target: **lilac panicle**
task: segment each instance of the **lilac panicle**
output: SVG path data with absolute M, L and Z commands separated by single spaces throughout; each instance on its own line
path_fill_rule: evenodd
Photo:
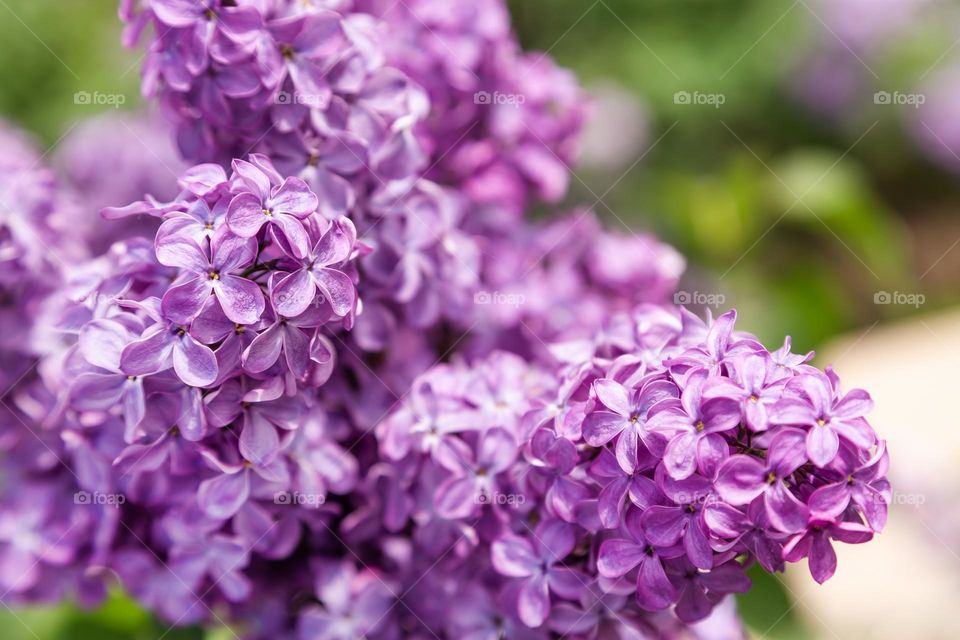
M 146 41 L 142 88 L 172 123 L 189 168 L 85 162 L 87 147 L 62 155 L 82 199 L 68 192 L 17 134 L 0 134 L 4 313 L 0 450 L 0 586 L 17 604 L 74 599 L 94 607 L 116 581 L 147 609 L 174 626 L 228 619 L 251 640 L 487 638 L 744 637 L 731 596 L 750 587 L 744 571 L 755 561 L 770 572 L 805 558 L 820 582 L 836 569 L 835 542 L 864 543 L 884 526 L 890 497 L 887 451 L 864 418 L 872 403 L 864 391 L 843 391 L 833 370 L 818 371 L 787 342 L 773 353 L 735 326 L 734 312 L 703 320 L 668 303 L 684 270 L 683 257 L 651 236 L 607 232 L 587 209 L 541 224 L 521 217 L 533 200 L 558 201 L 565 193 L 586 104 L 571 75 L 545 57 L 519 49 L 502 0 L 472 2 L 349 0 L 122 0 L 126 44 Z M 137 184 L 147 173 L 142 200 L 105 188 L 122 176 Z M 105 207 L 101 226 L 76 203 Z
M 639 306 L 624 315 L 628 338 L 590 359 L 559 361 L 548 353 L 524 362 L 504 352 L 435 368 L 416 382 L 406 403 L 378 432 L 382 452 L 402 465 L 417 464 L 440 470 L 440 489 L 432 492 L 434 509 L 478 531 L 480 554 L 488 540 L 492 573 L 502 581 L 504 613 L 535 629 L 559 606 L 574 606 L 586 592 L 599 599 L 615 593 L 630 596 L 621 612 L 641 616 L 670 609 L 685 624 L 704 619 L 726 595 L 750 588 L 744 570 L 755 561 L 771 572 L 807 557 L 814 578 L 822 582 L 836 570 L 833 542 L 862 543 L 882 528 L 890 498 L 885 448 L 863 417 L 870 397 L 860 389 L 843 394 L 833 371 L 820 372 L 783 349 L 772 355 L 751 335 L 734 330 L 735 312 L 704 322 L 679 309 Z M 503 397 L 482 381 L 496 378 L 518 380 Z M 836 449 L 812 448 L 824 438 L 817 430 L 839 432 Z M 498 464 L 488 457 L 490 438 L 503 439 L 504 453 Z M 563 416 L 568 412 L 581 417 L 581 431 L 570 431 Z M 555 531 L 562 531 L 557 554 L 546 556 Z M 460 486 L 457 509 L 450 509 L 451 491 Z M 505 469 L 515 446 L 523 453 Z M 662 339 L 645 345 L 645 335 L 657 335 Z M 438 482 L 433 472 L 423 479 L 431 486 Z M 754 406 L 763 403 L 769 413 L 759 414 Z M 461 467 L 447 463 L 451 451 Z

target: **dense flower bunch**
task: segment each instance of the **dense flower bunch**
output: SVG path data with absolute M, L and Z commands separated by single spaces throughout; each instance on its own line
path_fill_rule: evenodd
M 40 325 L 30 321 L 44 315 L 48 296 L 62 285 L 65 270 L 86 258 L 85 248 L 69 230 L 81 216 L 75 197 L 49 169 L 41 165 L 41 156 L 31 140 L 4 125 L 0 125 L 0 286 L 2 330 L 0 336 L 0 451 L 3 457 L 0 478 L 0 588 L 8 599 L 25 598 L 36 603 L 66 598 L 79 586 L 79 598 L 89 604 L 104 593 L 84 578 L 84 570 L 97 553 L 91 541 L 98 539 L 97 512 L 73 504 L 71 498 L 75 489 L 71 473 L 59 463 L 68 456 L 69 437 L 45 428 L 55 400 L 38 381 L 38 372 L 47 366 L 37 359 L 56 349 L 58 342 Z
M 378 25 L 366 14 L 342 14 L 322 8 L 320 3 L 268 0 L 264 2 L 153 0 L 138 7 L 134 0 L 122 0 L 121 16 L 128 24 L 124 42 L 132 46 L 149 26 L 154 30 L 147 48 L 142 87 L 147 97 L 158 97 L 164 110 L 177 123 L 179 147 L 188 159 L 227 161 L 260 150 L 286 159 L 285 173 L 309 172 L 313 177 L 312 186 L 321 195 L 324 207 L 343 213 L 366 183 L 414 177 L 424 161 L 411 133 L 412 126 L 427 113 L 427 102 L 420 89 L 397 70 L 387 66 L 378 45 Z
M 227 161 L 255 150 L 270 155 L 285 174 L 303 176 L 319 194 L 324 206 L 342 214 L 356 202 L 396 181 L 415 179 L 426 168 L 428 176 L 482 206 L 484 215 L 473 220 L 474 226 L 500 225 L 521 214 L 533 198 L 556 202 L 565 195 L 586 101 L 571 73 L 558 67 L 544 54 L 522 52 L 511 32 L 508 13 L 501 0 L 466 3 L 453 7 L 439 0 L 394 3 L 375 0 L 308 2 L 285 0 L 249 2 L 153 0 L 138 10 L 133 0 L 124 0 L 120 16 L 129 24 L 124 41 L 131 47 L 148 26 L 153 28 L 144 71 L 143 93 L 157 97 L 178 128 L 180 146 L 187 159 Z
M 475 222 L 487 226 L 503 224 L 522 214 L 533 199 L 555 202 L 565 196 L 577 147 L 577 136 L 584 121 L 586 99 L 570 71 L 558 67 L 543 53 L 521 51 L 512 34 L 507 7 L 499 0 L 457 3 L 429 0 L 397 3 L 386 0 L 363 0 L 357 5 L 385 20 L 390 36 L 385 43 L 389 61 L 426 89 L 431 103 L 431 112 L 416 128 L 418 139 L 430 156 L 430 175 L 440 183 L 452 185 L 478 205 L 483 213 Z
M 0 122 L 0 218 L 0 289 L 4 303 L 0 309 L 3 329 L 0 333 L 0 384 L 5 391 L 33 364 L 29 325 L 21 314 L 36 315 L 45 296 L 59 285 L 60 275 L 67 264 L 80 261 L 87 256 L 84 245 L 68 231 L 81 214 L 76 197 L 51 170 L 41 165 L 41 157 L 32 140 Z
M 17 603 L 70 598 L 95 605 L 115 579 L 143 605 L 173 625 L 230 620 L 247 639 L 315 640 L 477 638 L 739 637 L 743 632 L 728 595 L 749 588 L 743 571 L 755 561 L 770 572 L 805 557 L 820 582 L 834 572 L 832 541 L 864 542 L 883 526 L 889 494 L 884 447 L 863 417 L 871 402 L 862 390 L 841 395 L 837 378 L 784 347 L 769 353 L 754 337 L 733 330 L 733 312 L 705 321 L 667 303 L 684 269 L 683 257 L 651 237 L 608 233 L 587 210 L 535 225 L 519 216 L 533 199 L 555 200 L 564 193 L 583 101 L 567 73 L 518 49 L 501 1 L 474 3 L 268 0 L 123 0 L 128 43 L 150 28 L 142 87 L 175 123 L 182 153 L 197 163 L 174 180 L 149 181 L 145 199 L 104 209 L 113 231 L 94 233 L 69 196 L 14 135 L 0 137 L 4 286 L 4 377 L 0 446 L 0 587 Z M 93 200 L 110 177 L 140 184 L 146 164 L 88 162 L 83 144 L 63 154 L 74 182 Z M 132 216 L 151 220 L 144 236 L 115 221 Z
M 478 531 L 474 549 L 487 569 L 473 578 L 505 595 L 496 614 L 535 629 L 545 624 L 559 633 L 597 633 L 589 602 L 617 602 L 611 617 L 641 635 L 643 613 L 671 608 L 685 623 L 703 619 L 726 594 L 748 590 L 744 569 L 755 561 L 768 571 L 782 570 L 785 563 L 807 558 L 814 578 L 821 583 L 832 575 L 837 561 L 830 542 L 864 543 L 883 527 L 890 495 L 885 449 L 863 417 L 872 402 L 861 389 L 841 394 L 836 376 L 805 365 L 810 356 L 791 354 L 789 344 L 770 354 L 752 335 L 735 332 L 733 311 L 707 324 L 681 311 L 642 306 L 621 320 L 628 329 L 615 339 L 598 335 L 592 358 L 569 358 L 569 349 L 559 349 L 553 362 L 531 363 L 501 351 L 473 363 L 439 366 L 417 380 L 406 404 L 378 430 L 382 454 L 403 470 L 417 503 L 395 494 L 383 508 L 388 528 L 402 529 L 410 518 L 417 532 L 431 530 L 428 540 L 436 540 L 436 518 Z

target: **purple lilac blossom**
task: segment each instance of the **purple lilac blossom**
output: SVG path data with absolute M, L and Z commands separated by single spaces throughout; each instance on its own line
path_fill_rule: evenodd
M 515 379 L 516 356 L 500 353 L 438 367 L 424 375 L 402 407 L 378 432 L 382 452 L 402 465 L 424 465 L 428 492 L 440 479 L 440 489 L 432 492 L 433 507 L 477 533 L 480 553 L 488 540 L 493 572 L 503 579 L 497 593 L 506 598 L 503 612 L 534 628 L 556 611 L 578 606 L 583 597 L 629 596 L 615 617 L 621 622 L 669 609 L 685 624 L 704 619 L 726 595 L 750 588 L 744 571 L 755 561 L 771 572 L 807 557 L 815 580 L 824 581 L 836 568 L 832 542 L 864 543 L 882 528 L 890 498 L 885 448 L 861 415 L 870 406 L 865 391 L 840 392 L 837 377 L 804 364 L 809 357 L 781 349 L 771 355 L 754 336 L 735 330 L 733 311 L 705 323 L 679 308 L 640 306 L 624 315 L 632 337 L 588 361 L 559 361 L 548 353 L 527 361 L 528 373 L 520 378 L 522 404 L 495 403 L 513 410 L 492 414 L 486 411 L 493 390 L 479 381 L 489 379 L 491 365 L 504 377 Z M 449 510 L 452 487 L 464 482 L 464 472 L 443 461 L 447 451 L 457 451 L 460 460 L 474 461 L 506 430 L 523 453 L 506 473 L 502 464 L 469 466 L 475 478 L 484 480 L 484 491 L 457 491 L 462 509 Z M 746 393 L 744 372 L 760 366 L 748 389 L 761 393 L 771 408 L 768 420 L 758 424 L 744 409 L 744 403 L 761 401 Z M 559 411 L 544 413 L 543 404 L 555 403 L 560 389 L 562 406 L 581 405 L 582 433 L 570 433 Z M 817 429 L 838 430 L 837 449 L 828 458 L 821 449 L 808 447 Z M 537 550 L 551 545 L 545 524 L 563 531 L 562 559 Z M 396 445 L 432 433 L 438 438 L 432 446 Z M 670 452 L 689 443 L 710 443 L 681 456 Z M 645 334 L 667 338 L 644 346 Z M 560 567 L 570 572 L 562 580 L 553 575 Z
M 601 633 L 668 633 L 708 618 L 714 606 L 749 586 L 744 571 L 754 560 L 770 571 L 808 556 L 814 578 L 824 580 L 836 569 L 831 541 L 864 542 L 882 527 L 889 498 L 885 450 L 861 415 L 870 407 L 865 392 L 841 393 L 834 372 L 821 373 L 785 346 L 769 354 L 754 337 L 735 330 L 733 312 L 704 321 L 681 309 L 634 299 L 660 298 L 674 276 L 672 253 L 645 238 L 636 239 L 667 265 L 657 278 L 655 268 L 588 272 L 583 285 L 608 317 L 552 319 L 531 308 L 505 322 L 476 305 L 474 335 L 450 363 L 432 367 L 444 344 L 419 338 L 387 343 L 381 364 L 357 351 L 352 335 L 379 283 L 365 281 L 358 264 L 368 254 L 349 218 L 326 219 L 315 194 L 296 179 L 282 177 L 265 156 L 254 154 L 228 172 L 215 165 L 200 165 L 183 173 L 178 196 L 168 203 L 150 199 L 105 212 L 111 216 L 142 214 L 161 219 L 154 241 L 125 239 L 75 273 L 45 302 L 43 330 L 59 336 L 43 356 L 38 376 L 18 385 L 7 446 L 26 454 L 10 472 L 28 479 L 57 469 L 56 481 L 36 485 L 52 496 L 37 506 L 11 496 L 0 517 L 6 585 L 25 601 L 63 598 L 69 591 L 92 603 L 102 597 L 111 572 L 144 605 L 174 624 L 202 623 L 218 605 L 249 626 L 251 638 L 389 638 L 412 628 L 428 635 L 474 628 L 535 638 L 560 628 L 586 639 Z M 318 603 L 283 614 L 283 606 L 257 597 L 264 587 L 293 595 L 312 589 Z M 463 616 L 454 604 L 464 584 L 485 594 L 487 618 Z M 589 253 L 576 241 L 559 250 L 552 266 L 567 274 L 582 269 Z M 233 231 L 231 205 L 255 200 L 261 222 Z M 60 503 L 76 495 L 105 496 L 108 501 L 63 510 Z M 519 345 L 519 353 L 468 354 L 486 344 Z M 54 542 L 24 534 L 40 527 L 62 537 Z M 602 601 L 604 606 L 582 620 L 573 612 Z M 312 248 L 302 255 L 295 246 L 301 231 Z M 763 400 L 765 420 L 748 407 Z M 289 216 L 292 225 L 274 224 L 274 217 Z
M 546 54 L 521 50 L 511 29 L 508 9 L 502 0 L 450 4 L 441 0 L 419 0 L 397 3 L 386 0 L 359 0 L 358 7 L 382 18 L 390 36 L 386 42 L 386 58 L 424 88 L 431 102 L 431 115 L 416 126 L 417 136 L 430 158 L 430 176 L 441 183 L 455 186 L 479 207 L 474 224 L 488 226 L 509 225 L 534 200 L 557 202 L 565 195 L 578 150 L 578 136 L 588 114 L 587 99 L 570 72 L 556 66 Z
M 250 640 L 489 638 L 743 637 L 730 596 L 750 587 L 744 572 L 755 561 L 770 572 L 806 557 L 817 581 L 835 571 L 834 541 L 864 542 L 883 526 L 890 497 L 886 449 L 863 418 L 870 398 L 806 364 L 812 354 L 766 350 L 754 336 L 736 331 L 733 312 L 705 320 L 666 304 L 685 266 L 682 256 L 650 236 L 607 232 L 583 209 L 548 224 L 531 224 L 520 216 L 532 199 L 558 200 L 565 190 L 584 104 L 572 77 L 541 55 L 522 53 L 511 33 L 504 3 L 413 2 L 404 7 L 345 0 L 123 0 L 128 45 L 150 30 L 142 87 L 174 122 L 183 155 L 202 163 L 184 171 L 173 189 L 103 210 L 108 219 L 147 215 L 158 224 L 150 236 L 121 238 L 93 259 L 70 241 L 71 200 L 15 136 L 1 137 L 3 164 L 5 292 L 11 311 L 1 351 L 9 384 L 0 425 L 4 484 L 0 493 L 0 585 L 14 602 L 102 601 L 114 580 L 155 615 L 176 626 L 227 618 Z

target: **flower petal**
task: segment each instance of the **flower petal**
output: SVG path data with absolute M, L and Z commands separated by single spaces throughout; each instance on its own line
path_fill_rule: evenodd
M 320 268 L 312 272 L 316 285 L 323 293 L 336 316 L 345 316 L 353 310 L 356 293 L 352 280 L 343 272 L 328 268 Z
M 262 291 L 256 283 L 238 276 L 228 275 L 221 277 L 214 287 L 214 291 L 221 305 L 226 316 L 232 321 L 238 324 L 247 325 L 257 323 L 265 308 L 265 301 Z
M 593 384 L 593 388 L 600 402 L 608 409 L 626 418 L 630 416 L 632 409 L 628 392 L 622 385 L 615 381 L 610 379 L 598 379 Z
M 259 373 L 265 371 L 275 364 L 279 358 L 283 344 L 283 328 L 279 323 L 275 323 L 256 337 L 249 345 L 243 353 L 242 360 L 244 368 L 251 373 Z
M 249 474 L 245 472 L 230 474 L 224 474 L 201 482 L 198 489 L 198 504 L 208 516 L 221 520 L 232 517 L 243 505 L 248 500 L 250 488 Z
M 230 202 L 226 218 L 227 225 L 232 232 L 240 237 L 247 238 L 255 236 L 270 218 L 264 214 L 264 208 L 259 198 L 250 193 L 241 193 L 234 197 Z
M 807 453 L 811 462 L 819 467 L 824 467 L 836 457 L 839 449 L 839 439 L 835 430 L 828 424 L 826 425 L 816 425 L 810 428 L 807 433 L 806 440 Z
M 272 300 L 277 313 L 289 318 L 299 316 L 310 306 L 316 296 L 316 288 L 313 279 L 308 271 L 303 268 L 282 278 L 274 285 L 272 293 Z
M 601 576 L 609 578 L 617 578 L 624 575 L 638 565 L 646 556 L 644 547 L 632 541 L 624 539 L 605 540 L 601 545 L 597 560 L 597 569 Z
M 211 385 L 218 377 L 218 364 L 214 352 L 208 347 L 200 343 L 187 333 L 174 344 L 173 351 L 173 366 L 177 375 L 185 384 L 195 387 L 205 387 Z

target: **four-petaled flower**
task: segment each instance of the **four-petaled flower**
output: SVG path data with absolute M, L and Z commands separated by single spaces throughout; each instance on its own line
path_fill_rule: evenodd
M 779 530 L 792 533 L 801 530 L 806 523 L 808 515 L 806 506 L 796 498 L 786 484 L 792 474 L 806 462 L 805 434 L 798 429 L 786 428 L 776 433 L 770 441 L 765 460 L 748 455 L 734 455 L 723 462 L 720 466 L 715 486 L 721 497 L 733 505 L 747 505 L 762 494 L 768 518 Z
M 163 296 L 161 307 L 164 316 L 175 322 L 190 323 L 201 310 L 211 294 L 216 296 L 225 314 L 231 321 L 243 325 L 253 324 L 259 319 L 265 308 L 265 300 L 259 285 L 237 274 L 244 268 L 252 264 L 257 254 L 256 239 L 225 236 L 212 243 L 208 251 L 190 239 L 176 234 L 158 239 L 156 248 L 157 258 L 161 264 L 182 269 L 181 275 Z
M 313 247 L 303 259 L 299 260 L 300 268 L 279 280 L 273 289 L 272 296 L 276 311 L 287 317 L 296 317 L 303 313 L 315 301 L 318 291 L 336 316 L 343 317 L 351 313 L 356 303 L 356 290 L 350 277 L 336 267 L 347 261 L 353 251 L 356 240 L 356 229 L 348 219 L 342 218 L 330 223 L 329 228 L 322 232 Z
M 573 550 L 576 541 L 573 526 L 559 520 L 550 520 L 540 523 L 531 533 L 532 540 L 511 534 L 498 538 L 491 546 L 491 557 L 494 568 L 501 575 L 517 579 L 520 584 L 517 599 L 517 612 L 521 620 L 530 627 L 538 627 L 549 617 L 551 608 L 550 591 L 566 599 L 578 599 L 588 583 L 587 577 L 580 572 L 563 566 L 563 559 Z
M 807 427 L 806 447 L 809 460 L 819 467 L 824 467 L 835 458 L 839 450 L 841 437 L 860 448 L 869 449 L 875 444 L 876 436 L 862 417 L 874 407 L 872 400 L 867 392 L 860 389 L 854 389 L 841 398 L 839 394 L 839 380 L 829 367 L 825 374 L 817 373 L 803 374 L 791 379 L 787 384 L 787 391 L 794 393 L 780 401 L 773 407 L 770 418 L 771 422 L 781 425 L 793 425 Z
M 288 176 L 281 184 L 274 184 L 278 178 L 250 163 L 242 160 L 234 160 L 233 168 L 239 182 L 246 188 L 231 199 L 226 216 L 226 221 L 230 231 L 243 238 L 251 238 L 257 235 L 264 224 L 270 224 L 273 236 L 281 244 L 286 243 L 293 257 L 304 258 L 309 250 L 309 239 L 302 220 L 316 211 L 319 203 L 317 197 L 302 179 Z
M 705 369 L 698 369 L 690 373 L 680 399 L 663 401 L 651 408 L 648 425 L 651 430 L 672 436 L 664 452 L 664 463 L 670 475 L 677 479 L 687 478 L 699 469 L 704 472 L 711 470 L 727 456 L 728 448 L 722 434 L 736 427 L 740 423 L 741 412 L 737 401 L 727 397 L 704 399 L 702 392 L 708 374 Z
M 182 382 L 195 387 L 204 387 L 212 384 L 218 377 L 218 365 L 214 352 L 191 335 L 189 327 L 171 321 L 164 316 L 159 300 L 154 297 L 145 301 L 140 305 L 146 313 L 156 321 L 140 338 L 126 345 L 121 354 L 121 367 L 130 374 L 139 376 L 154 374 L 168 369 L 172 367 Z
M 674 383 L 661 379 L 649 380 L 631 392 L 615 380 L 601 379 L 594 382 L 593 387 L 599 403 L 610 411 L 598 410 L 587 415 L 583 424 L 583 438 L 592 446 L 602 446 L 614 438 L 618 437 L 615 449 L 618 462 L 626 472 L 632 473 L 636 467 L 638 456 L 638 440 L 642 442 L 647 450 L 657 456 L 663 453 L 664 442 L 661 434 L 651 432 L 647 424 L 648 412 L 652 406 L 661 401 L 677 397 L 678 391 Z

